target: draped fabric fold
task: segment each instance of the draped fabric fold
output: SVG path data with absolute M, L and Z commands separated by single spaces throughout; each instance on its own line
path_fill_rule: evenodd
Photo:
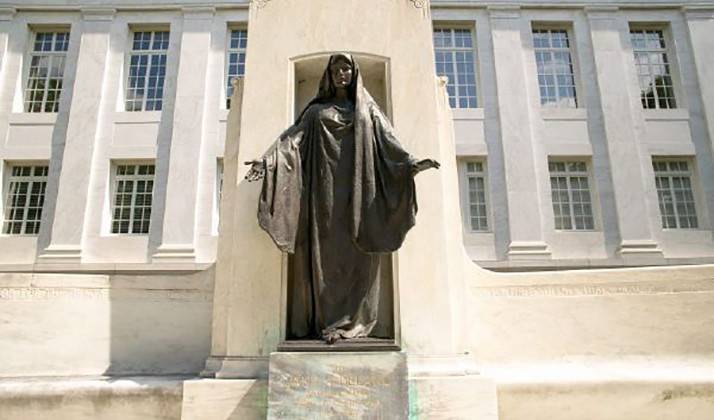
M 332 55 L 321 80 L 318 94 L 306 107 L 293 126 L 286 130 L 263 156 L 265 171 L 258 209 L 259 224 L 270 236 L 280 250 L 294 254 L 293 280 L 289 286 L 288 336 L 294 338 L 351 338 L 368 336 L 377 321 L 377 306 L 379 299 L 379 254 L 395 251 L 401 246 L 408 231 L 414 224 L 417 207 L 412 169 L 415 159 L 401 147 L 388 120 L 364 87 L 357 63 L 347 54 Z M 351 63 L 353 75 L 348 90 L 349 101 L 337 102 L 330 71 L 330 64 L 341 58 Z

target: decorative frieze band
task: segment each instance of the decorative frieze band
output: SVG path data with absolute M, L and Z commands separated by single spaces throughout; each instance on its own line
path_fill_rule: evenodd
M 410 0 L 414 7 L 419 8 L 417 9 L 429 8 L 429 1 L 427 0 Z M 270 0 L 250 0 L 250 3 L 255 5 L 258 9 L 265 7 Z
M 607 296 L 632 295 L 652 295 L 686 293 L 710 293 L 714 291 L 714 285 L 709 281 L 684 281 L 680 283 L 672 282 L 655 282 L 598 284 L 545 285 L 473 287 L 470 289 L 474 297 L 511 298 L 560 297 Z
M 0 301 L 37 301 L 60 300 L 102 300 L 163 301 L 212 302 L 212 293 L 201 290 L 151 290 L 92 288 L 57 288 L 23 287 L 11 287 L 9 288 L 0 288 Z
M 250 0 L 250 3 L 254 5 L 255 5 L 255 7 L 259 9 L 264 7 L 268 4 L 270 0 Z
M 428 1 L 426 0 L 411 0 L 412 4 L 413 2 L 414 7 L 422 9 L 421 8 L 429 7 L 428 6 Z

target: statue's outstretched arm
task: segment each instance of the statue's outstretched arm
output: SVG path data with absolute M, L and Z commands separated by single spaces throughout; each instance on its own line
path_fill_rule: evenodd
M 304 124 L 305 118 L 300 118 L 302 119 L 284 131 L 278 138 L 268 149 L 263 155 L 262 159 L 254 159 L 243 163 L 252 167 L 249 169 L 244 178 L 249 182 L 257 181 L 263 178 L 265 174 L 267 162 L 273 154 L 274 150 L 278 147 L 279 143 L 285 141 L 290 141 L 294 142 L 295 146 L 299 147 L 303 137 Z

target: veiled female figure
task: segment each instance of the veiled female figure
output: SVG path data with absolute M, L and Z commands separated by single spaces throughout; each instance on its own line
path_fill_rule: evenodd
M 414 224 L 417 207 L 413 177 L 422 170 L 440 166 L 432 159 L 417 160 L 404 150 L 396 139 L 391 125 L 363 85 L 358 66 L 350 55 L 341 53 L 331 56 L 320 83 L 318 94 L 306 107 L 291 127 L 287 129 L 260 159 L 245 163 L 252 166 L 245 178 L 251 181 L 263 178 L 258 213 L 259 223 L 283 252 L 294 253 L 293 280 L 288 287 L 288 338 L 321 339 L 331 344 L 337 340 L 368 337 L 377 322 L 380 283 L 378 270 L 380 254 L 395 251 L 400 247 L 407 232 Z

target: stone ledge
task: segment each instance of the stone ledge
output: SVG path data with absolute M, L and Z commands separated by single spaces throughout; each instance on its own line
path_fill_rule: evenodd
M 637 383 L 697 383 L 714 385 L 714 358 L 688 359 L 636 356 L 625 356 L 617 358 L 591 357 L 587 356 L 577 357 L 573 356 L 559 361 L 549 362 L 523 362 L 504 364 L 479 364 L 479 372 L 484 376 L 494 379 L 499 386 L 551 385 L 556 386 L 578 386 L 580 384 Z
M 177 376 L 155 377 L 84 377 L 0 378 L 0 403 L 3 420 L 66 419 L 121 419 L 128 420 L 151 419 L 180 419 L 183 383 L 188 378 Z
M 500 419 L 557 420 L 588 420 L 597 419 L 620 420 L 711 420 L 714 415 L 714 361 L 683 362 L 649 361 L 641 360 L 637 362 L 600 362 L 587 365 L 576 366 L 567 363 L 512 366 L 508 368 L 484 368 L 496 381 Z

